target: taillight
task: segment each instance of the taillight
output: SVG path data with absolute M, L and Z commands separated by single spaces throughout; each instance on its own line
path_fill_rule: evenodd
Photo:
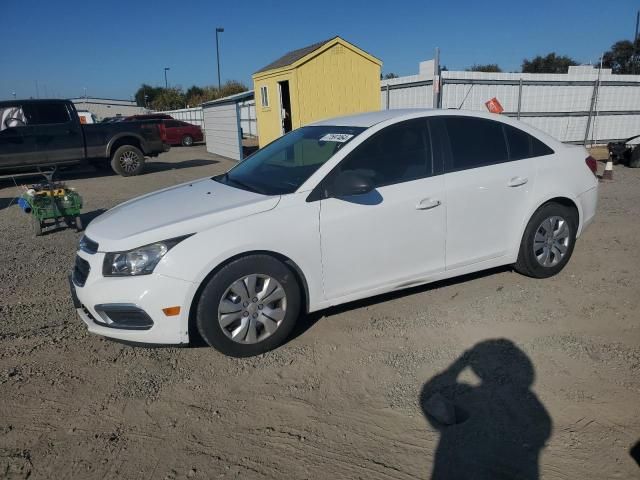
M 589 156 L 585 159 L 585 163 L 595 176 L 597 173 L 597 163 L 596 159 L 591 156 Z
M 160 136 L 161 139 L 163 143 L 166 143 L 166 138 L 167 140 L 166 133 L 166 128 L 163 122 L 160 122 L 158 125 Z

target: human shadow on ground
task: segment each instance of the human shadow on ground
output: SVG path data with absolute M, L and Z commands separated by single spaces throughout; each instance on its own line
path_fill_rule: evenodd
M 552 431 L 552 421 L 544 406 L 531 389 L 535 376 L 534 366 L 525 353 L 508 339 L 491 339 L 479 343 L 464 353 L 445 370 L 432 378 L 423 386 L 419 400 L 423 413 L 433 428 L 440 432 L 440 439 L 435 453 L 431 480 L 483 479 L 519 479 L 534 480 L 539 478 L 539 456 Z M 461 373 L 468 368 L 480 381 L 475 386 L 460 380 Z

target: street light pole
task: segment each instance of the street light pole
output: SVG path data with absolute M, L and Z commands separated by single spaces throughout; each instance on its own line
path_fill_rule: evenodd
M 221 86 L 220 67 L 220 63 L 219 46 L 219 41 L 218 34 L 224 32 L 224 28 L 220 27 L 217 27 L 215 32 L 216 34 L 216 43 L 217 65 L 218 86 L 219 90 Z
M 164 67 L 165 86 L 166 90 L 168 88 L 167 73 L 168 70 L 170 70 L 170 67 Z

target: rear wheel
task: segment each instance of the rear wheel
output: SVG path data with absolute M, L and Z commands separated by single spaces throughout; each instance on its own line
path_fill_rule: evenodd
M 111 165 L 113 170 L 121 176 L 132 176 L 139 175 L 144 170 L 145 158 L 141 150 L 134 146 L 130 145 L 123 145 L 114 152 L 111 159 Z
M 634 148 L 631 154 L 628 166 L 632 168 L 640 168 L 640 146 Z
M 187 135 L 183 137 L 182 141 L 182 145 L 185 146 L 192 146 L 193 144 L 193 137 Z
M 196 312 L 196 324 L 203 339 L 211 346 L 228 356 L 243 357 L 257 355 L 273 349 L 282 344 L 289 335 L 297 320 L 300 308 L 300 290 L 295 276 L 289 268 L 275 258 L 265 255 L 251 255 L 233 261 L 216 273 L 206 284 L 199 299 Z
M 515 268 L 521 274 L 536 278 L 547 278 L 560 272 L 568 262 L 573 252 L 578 224 L 577 212 L 572 208 L 556 203 L 547 203 L 538 209 L 531 218 L 525 230 Z

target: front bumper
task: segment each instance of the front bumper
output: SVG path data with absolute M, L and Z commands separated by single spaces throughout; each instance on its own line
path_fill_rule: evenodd
M 91 333 L 131 342 L 155 344 L 174 344 L 189 343 L 188 320 L 190 305 L 197 286 L 193 283 L 157 274 L 145 275 L 137 277 L 103 277 L 101 272 L 104 254 L 98 253 L 91 255 L 79 250 L 77 255 L 89 263 L 90 269 L 83 286 L 71 281 L 71 293 L 78 316 L 82 319 Z M 162 309 L 180 305 L 180 314 L 166 317 Z

